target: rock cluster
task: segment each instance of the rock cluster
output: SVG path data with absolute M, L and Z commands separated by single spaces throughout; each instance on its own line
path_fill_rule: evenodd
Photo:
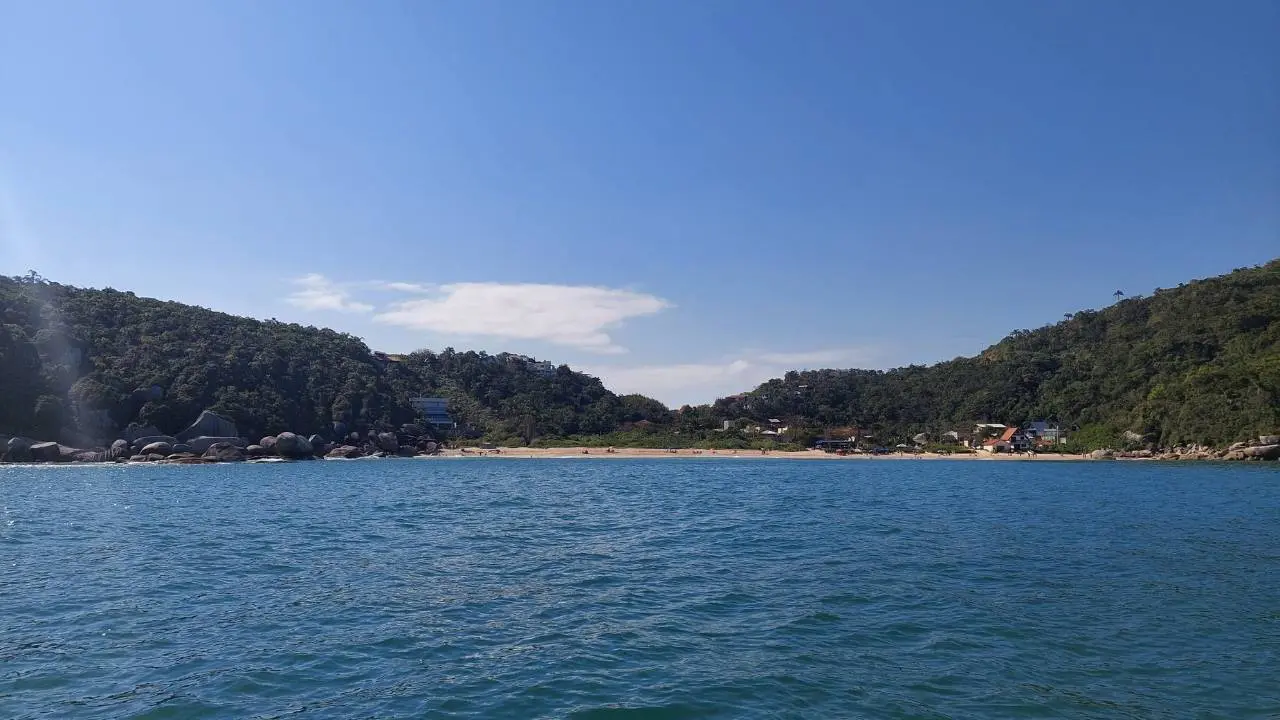
M 340 442 L 332 443 L 318 434 L 306 437 L 290 432 L 264 437 L 254 444 L 238 436 L 233 421 L 205 410 L 192 425 L 176 436 L 165 435 L 153 427 L 131 426 L 108 447 L 84 449 L 22 437 L 0 438 L 0 462 L 136 462 L 191 463 L 228 462 L 274 458 L 293 459 L 381 457 L 437 454 L 441 448 L 434 440 L 425 435 L 387 432 L 349 433 L 339 437 Z
M 1194 444 L 1155 449 L 1151 448 L 1131 451 L 1098 450 L 1090 454 L 1092 459 L 1114 458 L 1153 459 L 1167 461 L 1210 460 L 1239 461 L 1254 460 L 1280 460 L 1280 435 L 1265 434 L 1259 436 L 1257 442 L 1237 442 L 1224 449 Z

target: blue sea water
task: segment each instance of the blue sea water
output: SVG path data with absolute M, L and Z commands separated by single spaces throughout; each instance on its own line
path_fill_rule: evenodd
M 1154 464 L 723 459 L 583 460 L 458 459 L 171 467 L 0 467 L 0 718 L 619 718 L 1274 718 L 1280 715 L 1280 472 L 1276 467 Z

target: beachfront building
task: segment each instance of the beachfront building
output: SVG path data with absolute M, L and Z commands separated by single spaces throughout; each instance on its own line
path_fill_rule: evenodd
M 1012 451 L 1012 446 L 1010 442 L 1001 438 L 990 438 L 982 442 L 978 449 L 992 453 L 1007 453 Z
M 1040 420 L 1027 423 L 1021 428 L 1033 439 L 1033 444 L 1040 445 L 1051 445 L 1065 443 L 1066 439 L 1064 431 L 1056 423 Z
M 971 447 L 981 449 L 985 447 L 984 443 L 988 440 L 1001 437 L 1009 427 L 1000 423 L 978 423 L 975 426 L 970 443 Z
M 448 414 L 448 401 L 444 398 L 438 398 L 416 397 L 409 400 L 410 405 L 434 430 L 448 432 L 455 428 L 456 424 Z

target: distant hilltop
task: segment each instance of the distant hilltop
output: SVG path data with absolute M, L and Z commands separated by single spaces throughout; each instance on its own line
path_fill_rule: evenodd
M 1019 427 L 1037 421 L 1068 429 L 1091 449 L 1102 447 L 1230 446 L 1280 429 L 1280 260 L 1122 300 L 1104 309 L 1076 312 L 1037 330 L 1018 330 L 975 357 L 887 371 L 837 369 L 795 372 L 709 405 L 671 410 L 649 397 L 614 394 L 593 377 L 530 356 L 445 350 L 395 354 L 372 350 L 356 337 L 326 329 L 246 318 L 109 289 L 83 289 L 50 282 L 36 275 L 0 279 L 0 433 L 59 442 L 74 448 L 101 447 L 139 427 L 174 436 L 208 411 L 234 424 L 244 437 L 257 438 L 288 432 L 334 441 L 335 428 L 364 437 L 425 421 L 434 440 L 480 439 L 504 445 L 564 444 L 748 448 L 808 447 L 853 428 L 889 446 L 957 433 L 984 423 Z M 438 399 L 429 409 L 421 399 Z

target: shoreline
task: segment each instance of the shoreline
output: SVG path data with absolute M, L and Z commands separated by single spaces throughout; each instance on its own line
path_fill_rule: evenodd
M 728 450 L 684 449 L 672 450 L 648 448 L 614 448 L 612 452 L 604 448 L 578 447 L 533 448 L 515 447 L 450 449 L 427 458 L 444 458 L 535 459 L 539 458 L 562 459 L 650 459 L 654 458 L 827 460 L 842 461 L 921 460 L 925 461 L 946 460 L 975 461 L 1047 461 L 1054 462 L 1091 460 L 1088 455 L 1066 455 L 1056 454 L 1022 455 L 981 453 L 951 454 L 923 453 L 857 454 L 839 455 L 816 450 L 786 451 Z M 1151 458 L 1120 458 L 1147 460 Z

